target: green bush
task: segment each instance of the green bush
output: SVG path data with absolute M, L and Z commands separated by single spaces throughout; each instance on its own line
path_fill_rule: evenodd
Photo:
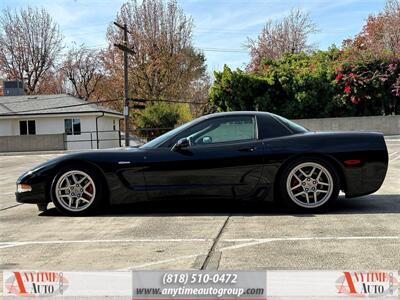
M 399 113 L 399 109 L 396 105 L 397 100 L 400 96 L 398 84 L 400 77 L 400 61 L 395 59 L 383 59 L 372 58 L 360 60 L 349 59 L 342 64 L 337 70 L 335 81 L 336 85 L 339 87 L 339 91 L 335 98 L 338 101 L 347 108 L 349 114 L 358 116 L 367 115 L 384 115 L 396 113 Z
M 290 118 L 312 118 L 390 114 L 395 110 L 396 101 L 400 96 L 400 63 L 396 61 L 364 60 L 357 61 L 349 52 L 333 48 L 326 51 L 317 51 L 308 55 L 304 53 L 287 55 L 278 60 L 270 61 L 263 61 L 262 66 L 257 73 L 245 72 L 239 69 L 233 71 L 225 65 L 223 72 L 215 72 L 215 80 L 210 93 L 210 101 L 218 111 L 249 110 L 269 111 Z
M 188 104 L 172 103 L 159 101 L 159 102 L 148 103 L 145 109 L 136 113 L 134 117 L 135 123 L 139 130 L 138 134 L 145 137 L 153 138 L 175 127 L 176 126 L 189 121 L 192 119 L 189 106 Z
M 258 105 L 262 105 L 269 100 L 265 98 L 267 95 L 269 85 L 266 79 L 256 75 L 246 73 L 238 69 L 237 71 L 231 71 L 231 69 L 225 65 L 223 72 L 215 72 L 215 80 L 210 93 L 210 102 L 216 107 L 218 111 L 251 110 L 257 109 Z

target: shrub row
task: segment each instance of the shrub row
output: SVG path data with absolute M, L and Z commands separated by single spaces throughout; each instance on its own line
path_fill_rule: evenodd
M 336 48 L 332 48 L 326 51 L 317 51 L 311 54 L 304 53 L 288 55 L 279 60 L 271 61 L 264 61 L 260 70 L 256 73 L 247 72 L 239 69 L 233 70 L 225 66 L 222 72 L 215 72 L 215 80 L 210 93 L 210 101 L 217 111 L 250 110 L 270 111 L 291 118 L 311 118 L 376 115 L 400 113 L 396 103 L 400 96 L 400 61 L 395 58 L 376 58 L 365 55 L 360 56 L 348 50 L 340 50 Z

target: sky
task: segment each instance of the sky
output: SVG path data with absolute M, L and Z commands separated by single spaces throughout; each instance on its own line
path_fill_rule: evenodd
M 299 8 L 310 13 L 312 21 L 318 25 L 319 32 L 310 36 L 310 42 L 315 44 L 319 49 L 326 49 L 333 44 L 340 46 L 342 41 L 360 32 L 365 21 L 369 14 L 376 14 L 384 8 L 385 0 L 177 0 L 184 12 L 193 18 L 194 23 L 193 38 L 194 46 L 204 51 L 207 61 L 208 71 L 221 70 L 225 64 L 232 68 L 244 68 L 250 59 L 245 46 L 248 37 L 256 38 L 268 19 L 279 20 L 290 12 L 294 8 Z M 127 0 L 0 0 L 0 10 L 7 7 L 16 8 L 30 6 L 44 7 L 59 25 L 64 37 L 66 48 L 71 47 L 75 44 L 79 45 L 83 43 L 91 48 L 101 48 L 107 44 L 105 36 L 107 28 L 115 18 L 120 7 Z

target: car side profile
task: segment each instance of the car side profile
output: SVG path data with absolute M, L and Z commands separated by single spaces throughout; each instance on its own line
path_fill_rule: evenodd
M 384 181 L 388 165 L 388 154 L 383 134 L 370 132 L 312 132 L 282 117 L 270 113 L 250 111 L 219 113 L 204 116 L 176 128 L 138 148 L 126 148 L 75 153 L 62 156 L 46 162 L 23 174 L 17 181 L 17 202 L 37 204 L 40 210 L 45 210 L 49 202 L 53 202 L 57 209 L 67 215 L 81 215 L 95 212 L 104 204 L 122 204 L 149 201 L 164 201 L 179 199 L 190 201 L 200 201 L 204 199 L 227 200 L 249 202 L 277 201 L 290 207 L 310 211 L 329 206 L 337 199 L 341 189 L 348 198 L 369 194 L 378 190 Z

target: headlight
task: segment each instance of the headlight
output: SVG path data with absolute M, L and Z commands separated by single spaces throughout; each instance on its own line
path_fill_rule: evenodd
M 30 185 L 26 184 L 18 184 L 17 187 L 17 191 L 18 193 L 29 192 L 33 189 L 32 188 Z

